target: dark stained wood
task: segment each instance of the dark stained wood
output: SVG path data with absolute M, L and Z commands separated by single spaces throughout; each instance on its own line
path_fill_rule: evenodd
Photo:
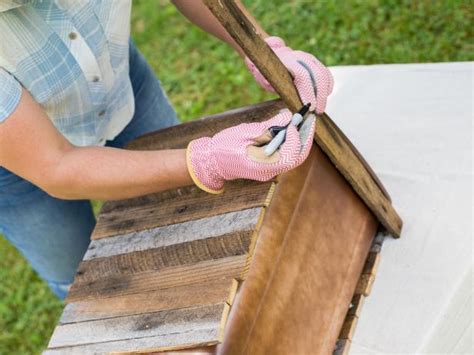
M 353 149 L 354 147 L 334 124 L 327 115 L 323 114 L 318 117 L 315 136 L 316 143 L 320 146 L 362 199 L 387 230 L 395 237 L 399 237 L 401 233 L 402 223 L 401 219 L 395 211 L 385 193 L 385 189 L 380 188 L 378 179 L 374 179 L 374 175 L 365 162 L 360 159 L 361 155 Z M 234 1 L 210 0 L 203 0 L 207 6 L 248 56 L 293 112 L 297 111 L 302 105 L 301 101 L 295 88 L 290 74 L 270 48 L 256 32 L 255 28 L 242 12 Z
M 150 271 L 158 272 L 166 268 L 183 266 L 195 264 L 200 262 L 211 261 L 228 257 L 243 255 L 248 253 L 253 233 L 252 229 L 249 231 L 242 231 L 216 237 L 203 239 L 151 249 L 84 261 L 79 266 L 76 277 L 76 282 L 84 282 L 91 281 L 106 277 L 118 277 L 118 276 Z
M 242 271 L 246 266 L 248 262 L 248 255 L 239 255 L 221 259 L 202 262 L 195 264 L 169 268 L 163 270 L 159 272 L 151 271 L 126 275 L 119 275 L 115 277 L 109 277 L 99 278 L 93 281 L 79 282 L 74 282 L 66 299 L 67 303 L 83 300 L 104 298 L 143 293 L 157 290 L 201 283 L 211 281 L 217 281 L 221 279 L 225 282 L 225 279 L 242 279 Z
M 141 351 L 162 349 L 169 349 L 182 344 L 177 344 L 175 339 L 179 339 L 181 333 L 189 339 L 183 344 L 203 344 L 216 343 L 222 339 L 222 321 L 227 318 L 230 306 L 226 303 L 157 312 L 75 323 L 60 325 L 54 330 L 48 348 L 75 347 L 73 346 L 97 344 L 98 349 L 102 345 L 111 350 L 109 342 L 121 342 L 127 339 L 126 348 L 114 347 L 114 352 L 126 351 L 134 348 Z M 157 337 L 150 347 L 134 347 L 133 343 L 150 337 Z
M 351 345 L 351 341 L 347 339 L 339 339 L 336 344 L 335 351 L 334 349 L 333 355 L 349 355 L 350 345 Z
M 263 183 L 247 180 L 237 180 L 226 183 L 226 191 L 218 195 L 209 194 L 194 186 L 190 186 L 175 190 L 171 190 L 133 199 L 107 202 L 103 207 L 92 235 L 92 239 L 96 239 L 168 225 L 255 207 L 268 206 L 274 186 L 274 182 L 267 182 Z
M 226 354 L 261 354 L 265 353 L 280 354 L 328 354 L 332 353 L 356 286 L 378 224 L 370 212 L 321 151 L 315 148 L 306 162 L 299 168 L 282 176 L 276 188 L 272 201 L 265 214 L 258 238 L 254 257 L 246 280 L 238 291 L 226 328 L 224 344 L 217 347 Z
M 160 311 L 172 309 L 177 309 L 223 303 L 232 304 L 237 289 L 238 283 L 235 279 L 219 279 L 216 280 L 170 288 L 163 289 L 146 292 L 103 299 L 81 301 L 67 304 L 63 312 L 60 320 L 60 324 L 66 324 L 101 319 L 114 318 L 120 316 L 133 315 Z
M 355 294 L 351 301 L 351 303 L 348 311 L 347 316 L 354 316 L 359 317 L 361 310 L 365 300 L 365 296 L 364 296 L 360 294 Z
M 352 340 L 358 319 L 358 317 L 351 315 L 353 316 L 347 316 L 344 321 L 339 337 L 339 339 L 343 339 Z
M 364 274 L 376 274 L 380 261 L 381 253 L 379 252 L 369 252 L 364 268 L 362 272 Z

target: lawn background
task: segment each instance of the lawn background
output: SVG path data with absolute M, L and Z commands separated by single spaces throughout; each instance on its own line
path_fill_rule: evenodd
M 456 61 L 474 60 L 472 31 L 473 7 L 471 1 L 403 1 L 399 0 L 291 1 L 248 0 L 244 2 L 268 32 L 284 38 L 289 46 L 316 54 L 327 65 Z M 187 22 L 168 1 L 134 0 L 132 16 L 132 34 L 135 41 L 160 78 L 182 121 L 261 101 L 274 97 L 259 89 L 241 61 L 232 49 L 214 39 Z M 0 354 L 39 354 L 45 346 L 60 314 L 62 306 L 16 251 L 0 236 Z M 94 203 L 96 211 L 100 203 Z

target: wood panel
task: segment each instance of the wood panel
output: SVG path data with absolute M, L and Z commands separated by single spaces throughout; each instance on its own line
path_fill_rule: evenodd
M 320 146 L 366 204 L 388 231 L 395 237 L 400 237 L 402 225 L 401 219 L 393 208 L 389 200 L 385 194 L 385 190 L 380 188 L 364 161 L 360 160 L 361 156 L 355 152 L 354 148 L 335 126 L 328 116 L 326 114 L 318 116 L 315 137 L 316 142 Z M 291 110 L 295 112 L 300 108 L 302 104 L 290 74 L 270 48 L 259 35 L 249 20 L 242 12 L 234 1 L 204 0 L 207 6 L 269 82 Z
M 70 346 L 57 348 L 48 348 L 42 355 L 87 355 L 92 354 L 96 355 L 141 354 L 149 354 L 153 353 L 166 354 L 168 350 L 172 350 L 172 354 L 177 352 L 179 354 L 193 354 L 196 346 L 198 347 L 202 346 L 208 348 L 218 343 L 220 333 L 218 329 L 197 329 L 184 334 L 174 334 L 173 338 L 167 339 L 162 336 L 156 336 L 115 341 L 74 346 Z M 202 351 L 195 354 L 203 355 Z M 204 352 L 205 355 L 210 352 Z
M 254 258 L 246 280 L 237 294 L 226 328 L 225 342 L 218 348 L 225 354 L 261 354 L 265 353 L 280 354 L 292 353 L 297 354 L 331 354 L 339 334 L 372 240 L 375 234 L 377 223 L 365 206 L 325 156 L 320 149 L 313 149 L 309 159 L 299 168 L 289 174 L 285 174 L 277 185 L 271 205 L 267 209 L 259 235 Z
M 172 267 L 183 267 L 201 262 L 212 261 L 229 257 L 247 254 L 254 233 L 251 229 L 250 231 L 241 231 L 216 237 L 203 239 L 151 249 L 112 256 L 104 258 L 99 258 L 83 261 L 79 267 L 76 276 L 76 282 L 84 282 L 91 281 L 106 277 L 118 277 L 118 276 L 150 271 L 158 272 L 164 269 Z
M 118 201 L 110 201 L 105 204 L 100 214 L 95 228 L 92 235 L 92 239 L 96 239 L 174 224 L 240 210 L 268 205 L 275 183 L 271 181 L 263 183 L 246 180 L 238 180 L 227 183 L 224 194 L 215 195 L 207 193 L 195 186 L 186 187 L 179 189 L 166 191 L 138 198 Z
M 264 208 L 259 207 L 233 212 L 210 217 L 150 229 L 96 240 L 92 240 L 86 253 L 83 260 L 87 260 L 106 257 L 172 245 L 229 234 L 241 231 L 255 230 L 264 212 Z
M 195 284 L 185 285 L 177 287 L 157 290 L 135 294 L 95 300 L 87 300 L 67 304 L 63 312 L 60 320 L 60 324 L 66 324 L 101 319 L 114 318 L 120 316 L 133 315 L 160 311 L 172 309 L 177 309 L 223 303 L 232 304 L 237 289 L 238 283 L 235 279 L 219 279 Z
M 222 328 L 229 311 L 229 305 L 225 303 L 191 308 L 179 309 L 99 320 L 60 325 L 54 331 L 49 344 L 49 348 L 73 347 L 83 345 L 90 348 L 92 344 L 97 344 L 93 351 L 102 351 L 106 348 L 115 352 L 126 351 L 124 348 L 143 351 L 147 350 L 177 347 L 176 339 L 185 344 L 210 344 L 215 343 L 222 339 Z M 143 344 L 143 340 L 154 337 L 152 343 L 147 346 Z M 116 342 L 113 348 L 109 347 L 111 342 Z M 124 342 L 122 349 L 118 347 L 120 342 Z M 183 336 L 187 339 L 183 342 Z
M 66 303 L 89 299 L 94 299 L 136 294 L 169 288 L 206 282 L 212 280 L 222 280 L 230 278 L 242 280 L 242 271 L 248 262 L 248 255 L 239 255 L 221 259 L 203 262 L 195 264 L 177 267 L 168 268 L 158 272 L 151 271 L 126 275 L 119 275 L 115 277 L 109 277 L 99 278 L 93 281 L 79 282 L 74 282 L 66 299 Z

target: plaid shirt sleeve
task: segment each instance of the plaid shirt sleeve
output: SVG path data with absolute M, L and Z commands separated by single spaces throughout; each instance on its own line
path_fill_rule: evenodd
M 0 123 L 10 116 L 16 108 L 20 100 L 22 91 L 20 83 L 11 75 L 6 71 L 0 67 Z

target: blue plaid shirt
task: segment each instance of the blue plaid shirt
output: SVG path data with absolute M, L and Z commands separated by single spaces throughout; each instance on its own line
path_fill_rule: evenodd
M 103 145 L 106 140 L 113 139 L 131 120 L 134 110 L 134 98 L 129 75 L 129 47 L 131 0 L 0 0 L 0 122 L 8 118 L 15 109 L 20 99 L 22 86 L 27 89 L 34 98 L 43 108 L 57 129 L 74 145 Z

